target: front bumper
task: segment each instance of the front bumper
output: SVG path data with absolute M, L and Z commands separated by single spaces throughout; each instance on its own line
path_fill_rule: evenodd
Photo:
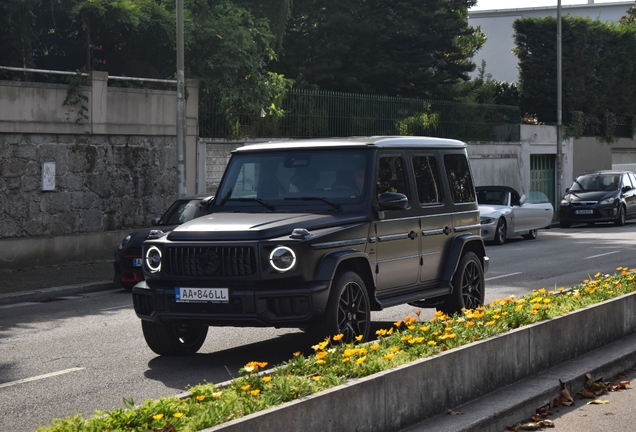
M 564 222 L 577 223 L 600 222 L 610 222 L 615 220 L 618 215 L 618 207 L 609 206 L 601 207 L 594 207 L 594 208 L 579 206 L 569 206 L 565 207 L 561 206 L 559 221 Z M 587 211 L 584 215 L 580 212 Z
M 496 229 L 496 225 L 497 219 L 496 221 L 490 224 L 483 224 L 482 222 L 481 229 L 481 234 L 483 241 L 489 242 L 490 241 L 494 241 L 495 237 Z
M 329 281 L 318 281 L 272 290 L 230 288 L 228 303 L 199 302 L 193 303 L 177 302 L 175 298 L 175 289 L 171 287 L 151 287 L 143 280 L 133 288 L 133 303 L 136 314 L 140 319 L 163 323 L 181 323 L 214 326 L 257 327 L 302 327 L 308 323 L 317 321 L 324 314 L 329 294 Z

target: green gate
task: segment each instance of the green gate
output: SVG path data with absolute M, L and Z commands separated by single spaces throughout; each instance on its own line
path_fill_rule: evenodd
M 555 155 L 546 154 L 548 155 L 531 155 L 530 160 L 530 191 L 536 191 L 544 193 L 556 210 L 555 191 Z

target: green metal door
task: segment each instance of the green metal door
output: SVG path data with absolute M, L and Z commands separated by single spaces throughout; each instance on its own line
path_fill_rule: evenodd
M 535 191 L 542 192 L 546 195 L 556 210 L 555 191 L 555 155 L 546 154 L 548 155 L 531 155 L 530 160 L 531 165 L 530 170 L 530 176 L 531 180 L 530 185 L 530 191 Z

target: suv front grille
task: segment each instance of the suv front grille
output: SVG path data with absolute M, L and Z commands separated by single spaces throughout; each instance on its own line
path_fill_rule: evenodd
M 197 246 L 195 247 L 168 247 L 164 253 L 164 270 L 169 276 L 213 277 L 246 276 L 256 274 L 256 257 L 252 247 L 217 247 Z

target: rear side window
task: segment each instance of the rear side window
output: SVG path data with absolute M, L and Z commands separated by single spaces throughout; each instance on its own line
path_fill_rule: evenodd
M 475 190 L 467 158 L 464 154 L 446 154 L 444 157 L 444 163 L 452 200 L 455 203 L 469 203 L 475 201 Z
M 412 161 L 415 175 L 418 197 L 420 204 L 433 204 L 440 203 L 442 200 L 437 163 L 434 156 L 415 156 Z
M 381 157 L 379 160 L 379 168 L 376 188 L 378 196 L 385 192 L 395 192 L 407 195 L 406 178 L 403 161 L 401 157 L 392 157 Z

